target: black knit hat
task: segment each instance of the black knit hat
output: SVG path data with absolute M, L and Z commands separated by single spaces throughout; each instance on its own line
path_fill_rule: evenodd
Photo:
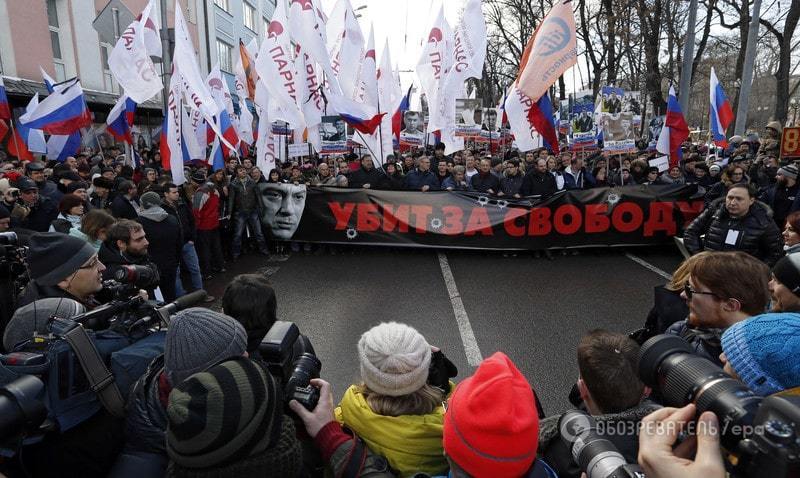
M 800 297 L 800 253 L 794 253 L 781 258 L 773 267 L 772 272 L 776 279 L 798 297 Z
M 237 357 L 223 362 L 205 371 L 192 375 L 172 390 L 167 408 L 168 427 L 166 448 L 174 467 L 199 471 L 210 468 L 235 467 L 241 476 L 295 476 L 302 463 L 301 451 L 291 420 L 283 415 L 282 395 L 273 378 L 264 367 L 244 357 Z M 246 462 L 248 470 L 240 470 Z
M 61 281 L 75 272 L 98 252 L 87 242 L 79 238 L 56 232 L 43 232 L 31 235 L 27 256 L 30 278 L 41 285 L 50 286 L 56 285 Z

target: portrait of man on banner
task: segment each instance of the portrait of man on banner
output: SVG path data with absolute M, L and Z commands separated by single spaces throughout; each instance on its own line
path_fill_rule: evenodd
M 495 132 L 499 130 L 498 113 L 496 108 L 485 108 L 483 114 L 482 130 L 487 131 Z
M 403 128 L 400 133 L 407 136 L 418 136 L 420 137 L 424 135 L 424 126 L 421 112 L 408 110 L 403 113 Z
M 257 185 L 259 193 L 258 197 L 261 208 L 261 219 L 264 230 L 271 238 L 279 240 L 290 240 L 298 228 L 305 207 L 307 192 L 305 184 L 281 183 L 272 183 L 264 182 Z

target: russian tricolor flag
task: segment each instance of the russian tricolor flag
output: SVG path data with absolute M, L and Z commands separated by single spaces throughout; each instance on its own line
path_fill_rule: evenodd
M 159 150 L 161 154 L 162 167 L 166 170 L 172 170 L 171 154 L 168 141 L 169 127 L 169 116 L 165 116 L 162 126 L 160 140 Z M 181 132 L 180 137 L 180 143 L 182 156 L 181 160 L 183 164 L 191 162 L 192 158 L 187 147 L 187 143 L 183 134 Z
M 559 149 L 558 138 L 555 126 L 552 104 L 549 97 L 549 93 L 545 92 L 537 102 L 532 104 L 528 114 L 528 119 L 533 126 L 541 135 L 544 141 L 545 146 L 555 155 L 559 155 Z
M 136 104 L 133 100 L 126 95 L 122 95 L 119 99 L 109 114 L 107 120 L 107 130 L 116 140 L 130 144 L 133 144 L 133 139 L 131 129 L 134 119 Z
M 676 166 L 682 158 L 681 144 L 689 137 L 689 129 L 682 113 L 678 99 L 675 93 L 674 86 L 670 86 L 664 125 L 659 136 L 656 149 L 663 154 L 669 155 L 669 159 L 670 167 Z
M 28 128 L 39 129 L 49 134 L 66 135 L 72 134 L 82 127 L 91 126 L 91 117 L 88 113 L 84 99 L 82 88 L 77 78 L 57 89 L 39 104 L 35 110 L 27 112 L 20 117 L 20 123 Z
M 11 119 L 11 113 L 7 97 L 3 79 L 2 75 L 0 75 L 0 119 Z
M 353 101 L 342 96 L 331 92 L 327 96 L 328 101 L 332 107 L 344 121 L 360 133 L 370 135 L 374 133 L 380 125 L 383 117 L 386 113 L 375 114 L 375 109 L 367 105 Z
M 716 145 L 724 148 L 728 146 L 725 134 L 727 128 L 734 119 L 734 115 L 730 104 L 716 75 L 714 67 L 712 66 L 710 76 L 710 128 L 713 140 Z

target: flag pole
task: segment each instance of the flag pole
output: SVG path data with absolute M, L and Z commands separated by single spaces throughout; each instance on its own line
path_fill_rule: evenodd
M 17 152 L 17 158 L 21 160 L 20 155 L 19 147 L 17 141 L 17 136 L 13 123 L 13 116 L 12 114 L 12 118 L 8 119 L 11 126 L 12 136 L 16 152 Z

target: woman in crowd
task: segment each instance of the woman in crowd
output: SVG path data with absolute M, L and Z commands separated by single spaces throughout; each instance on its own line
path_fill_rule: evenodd
M 549 172 L 555 177 L 556 181 L 557 190 L 561 191 L 564 187 L 564 180 L 563 176 L 561 172 L 558 168 L 558 164 L 555 156 L 548 156 L 546 163 L 548 172 Z
M 385 182 L 385 189 L 394 190 L 399 190 L 403 189 L 403 176 L 397 168 L 397 165 L 394 163 L 386 163 L 385 168 L 387 178 Z
M 83 199 L 75 194 L 65 194 L 62 198 L 59 204 L 59 214 L 57 218 L 52 221 L 50 231 L 60 232 L 65 234 L 69 233 L 72 228 L 79 228 L 81 224 L 81 219 L 85 212 Z
M 274 168 L 270 170 L 268 177 L 267 182 L 272 183 L 279 183 L 283 182 L 281 178 L 281 174 L 279 169 L 275 168 Z
M 442 439 L 444 408 L 442 403 L 450 393 L 427 383 L 431 364 L 432 348 L 420 333 L 408 325 L 391 322 L 380 324 L 364 333 L 358 343 L 358 352 L 363 383 L 349 387 L 336 410 L 336 419 L 361 437 L 373 452 L 384 456 L 398 476 L 409 476 L 419 472 L 433 476 L 446 474 L 449 465 L 443 451 Z
M 669 184 L 685 184 L 685 178 L 682 172 L 680 167 L 676 165 L 676 166 L 671 167 L 666 175 L 662 175 L 662 179 L 664 183 Z
M 115 223 L 115 218 L 105 210 L 101 209 L 93 209 L 88 212 L 82 217 L 80 228 L 74 228 L 70 229 L 69 234 L 76 237 L 83 239 L 99 251 L 101 244 L 107 239 L 107 231 Z
M 784 241 L 784 249 L 787 255 L 793 253 L 800 252 L 800 211 L 796 211 L 789 214 L 786 221 L 785 228 L 782 234 Z
M 749 180 L 745 173 L 745 169 L 741 166 L 735 164 L 730 166 L 722 173 L 720 182 L 715 184 L 706 193 L 704 197 L 705 207 L 706 209 L 717 199 L 725 197 L 730 187 L 734 184 L 742 183 L 747 184 Z

